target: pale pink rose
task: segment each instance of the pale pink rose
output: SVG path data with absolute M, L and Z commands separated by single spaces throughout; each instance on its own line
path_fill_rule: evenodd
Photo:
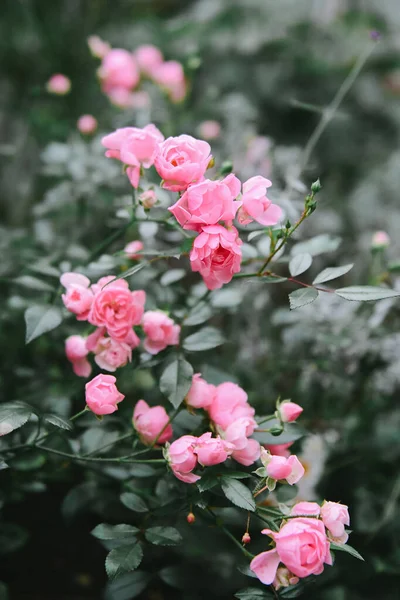
M 330 533 L 335 542 L 346 543 L 348 538 L 348 535 L 345 530 L 345 525 L 350 525 L 350 518 L 347 506 L 336 502 L 325 501 L 321 508 L 321 516 L 324 524 Z
M 92 371 L 92 367 L 90 363 L 87 358 L 82 358 L 84 359 L 77 360 L 73 362 L 72 363 L 72 367 L 74 372 L 77 376 L 86 378 L 90 375 Z
M 250 570 L 254 572 L 259 580 L 266 585 L 270 585 L 274 581 L 280 561 L 279 555 L 276 549 L 273 549 L 268 551 L 261 553 L 254 557 L 250 564 Z
M 304 476 L 305 470 L 302 464 L 299 460 L 296 455 L 292 455 L 286 459 L 291 468 L 291 472 L 289 476 L 286 477 L 286 480 L 289 485 L 294 485 Z
M 273 455 L 288 457 L 290 456 L 290 452 L 287 450 L 293 445 L 293 441 L 285 444 L 265 444 L 264 447 Z
M 243 184 L 243 194 L 241 199 L 242 205 L 239 210 L 238 216 L 238 220 L 241 224 L 246 225 L 254 220 L 265 226 L 269 226 L 277 224 L 282 217 L 282 211 L 280 207 L 272 203 L 266 196 L 266 189 L 272 185 L 269 180 L 261 176 L 256 176 L 251 178 Z
M 157 197 L 155 191 L 151 189 L 150 189 L 143 192 L 139 195 L 138 200 L 145 210 L 149 210 L 150 209 L 155 205 L 157 201 Z
M 202 378 L 200 373 L 198 373 L 193 375 L 192 384 L 190 389 L 186 397 L 186 404 L 194 408 L 203 408 L 207 409 L 211 404 L 214 398 L 215 392 L 216 389 L 214 385 L 208 383 Z
M 147 352 L 154 355 L 165 349 L 169 345 L 179 345 L 180 326 L 175 324 L 173 320 L 164 313 L 160 311 L 147 311 L 143 316 L 142 325 L 146 338 L 144 341 L 144 347 Z
M 100 67 L 98 71 L 99 76 L 102 82 L 102 88 L 107 94 L 114 88 L 124 88 L 131 91 L 139 82 L 140 76 L 136 62 L 132 54 L 123 49 L 112 49 L 104 56 Z
M 260 446 L 259 442 L 253 439 L 247 439 L 247 443 L 245 447 L 232 452 L 232 458 L 239 463 L 246 466 L 249 466 L 259 459 L 260 455 Z
M 168 209 L 175 217 L 181 226 L 185 229 L 201 231 L 201 228 L 207 225 L 215 225 L 222 221 L 227 221 L 231 223 L 240 205 L 240 201 L 234 201 L 240 192 L 240 181 L 232 174 L 231 174 L 221 181 L 212 181 L 207 179 L 199 183 L 190 185 L 184 193 L 175 204 Z
M 282 422 L 292 422 L 296 421 L 303 411 L 303 408 L 297 404 L 289 401 L 285 401 L 280 404 L 278 411 L 280 418 Z
M 135 260 L 139 259 L 140 257 L 140 251 L 143 250 L 144 246 L 142 242 L 140 240 L 136 240 L 129 243 L 125 246 L 124 251 L 130 259 Z
M 172 191 L 185 191 L 190 184 L 202 181 L 205 172 L 212 158 L 210 145 L 204 141 L 196 139 L 188 135 L 180 135 L 180 136 L 167 138 L 160 146 L 160 150 L 154 161 L 157 172 L 163 180 L 162 187 Z
M 321 507 L 315 502 L 311 502 L 303 501 L 295 504 L 292 508 L 290 512 L 290 516 L 314 516 L 318 517 L 320 515 Z
M 54 74 L 49 80 L 46 85 L 46 90 L 50 93 L 58 95 L 66 95 L 70 91 L 71 87 L 71 82 L 69 78 L 62 74 Z
M 113 87 L 106 92 L 106 94 L 112 104 L 120 108 L 132 108 L 134 104 L 134 93 L 128 89 L 124 87 Z
M 109 375 L 99 374 L 85 385 L 86 395 L 86 403 L 90 410 L 98 415 L 110 414 L 114 412 L 118 409 L 117 404 L 123 400 L 125 396 L 119 392 L 115 384 L 116 382 L 116 377 Z
M 150 407 L 144 400 L 139 400 L 135 407 L 133 415 L 133 424 L 142 442 L 149 445 L 153 444 L 157 438 L 157 444 L 160 445 L 170 440 L 173 434 L 172 426 L 169 423 L 169 418 L 163 406 Z
M 266 469 L 267 475 L 271 478 L 277 480 L 282 480 L 287 478 L 291 474 L 292 468 L 287 462 L 288 459 L 278 456 L 271 456 L 267 464 Z
M 152 78 L 157 83 L 165 90 L 173 102 L 180 102 L 185 98 L 187 87 L 183 67 L 178 61 L 165 61 L 152 70 Z
M 207 432 L 198 438 L 195 446 L 194 451 L 197 456 L 198 462 L 203 466 L 210 466 L 222 463 L 229 457 L 234 448 L 233 444 L 227 442 L 219 437 L 213 438 L 211 432 Z
M 289 485 L 292 485 L 298 482 L 304 474 L 304 468 L 298 459 L 295 455 L 291 455 L 287 458 L 283 456 L 271 455 L 265 448 L 261 448 L 261 461 L 266 470 L 267 475 L 271 478 L 277 480 L 286 480 Z
M 200 137 L 209 140 L 215 139 L 219 137 L 221 132 L 221 125 L 217 121 L 211 120 L 201 122 L 198 128 Z
M 92 134 L 96 130 L 98 125 L 97 121 L 95 117 L 89 114 L 85 114 L 80 117 L 77 122 L 77 127 L 79 131 L 83 134 Z
M 274 532 L 268 529 L 264 529 L 262 533 L 271 536 L 274 540 L 276 544 L 275 550 L 281 562 L 296 576 L 301 578 L 306 577 L 312 574 L 317 575 L 322 573 L 324 569 L 324 563 L 332 566 L 332 558 L 330 552 L 330 545 L 325 532 L 325 528 L 321 520 L 310 518 L 305 518 L 299 517 L 290 520 L 283 525 L 278 533 Z M 273 578 L 269 583 L 273 582 Z
M 91 54 L 95 57 L 99 58 L 103 58 L 110 52 L 111 48 L 110 44 L 104 41 L 98 36 L 93 35 L 89 37 L 87 41 Z
M 372 238 L 372 248 L 384 248 L 389 246 L 390 242 L 390 238 L 388 234 L 384 231 L 379 231 L 375 232 Z
M 246 392 L 236 384 L 231 382 L 224 382 L 216 387 L 215 396 L 211 405 L 208 410 L 211 420 L 223 430 L 227 430 L 228 426 L 241 418 L 246 418 L 253 419 L 256 410 L 248 404 Z
M 107 332 L 109 336 L 120 342 L 130 343 L 132 338 L 132 326 L 140 324 L 143 314 L 146 295 L 142 290 L 131 292 L 125 280 L 119 280 L 109 284 L 95 294 L 94 300 L 91 308 L 88 320 L 94 325 L 106 327 Z M 127 286 L 121 285 L 123 281 Z
M 279 567 L 276 573 L 275 579 L 272 584 L 276 590 L 280 589 L 282 587 L 287 587 L 292 585 L 296 585 L 299 581 L 299 578 L 295 576 L 285 567 Z
M 134 56 L 141 72 L 148 76 L 152 76 L 153 72 L 163 63 L 163 56 L 160 50 L 156 47 L 152 45 L 141 45 L 134 51 Z
M 241 417 L 229 424 L 225 431 L 218 429 L 224 439 L 234 445 L 236 450 L 240 450 L 246 448 L 248 440 L 247 438 L 252 435 L 257 425 L 256 421 L 250 417 Z
M 225 284 L 231 281 L 234 274 L 240 272 L 240 265 L 242 256 L 240 247 L 242 243 L 235 227 L 231 227 L 229 230 L 219 225 L 211 225 L 203 228 L 202 232 L 195 238 L 190 255 L 191 267 L 194 272 L 200 272 L 208 289 L 212 290 L 221 288 Z
M 118 368 L 124 366 L 131 361 L 132 353 L 132 349 L 130 345 L 123 342 L 119 342 L 112 338 L 108 337 L 103 337 L 98 341 L 97 350 L 95 358 L 95 361 L 100 368 L 113 373 Z
M 83 337 L 78 335 L 74 335 L 67 338 L 65 342 L 65 350 L 67 358 L 72 364 L 73 371 L 77 376 L 86 377 L 90 375 L 92 368 L 87 358 L 88 350 L 86 346 L 86 339 Z
M 197 464 L 197 457 L 194 451 L 195 446 L 197 442 L 197 438 L 190 435 L 186 435 L 179 438 L 170 445 L 167 450 L 167 459 L 175 476 L 182 481 L 189 483 L 194 483 L 201 478 L 193 473 L 192 472 Z
M 101 351 L 101 347 L 99 343 L 104 336 L 106 332 L 106 327 L 99 327 L 86 338 L 86 347 L 88 351 L 95 353 Z
M 89 288 L 90 284 L 90 280 L 86 277 L 78 273 L 71 273 L 64 273 L 60 278 L 60 282 L 66 289 L 66 293 L 62 295 L 62 299 L 65 306 L 69 311 L 75 314 L 78 320 L 87 320 L 94 298 L 93 291 Z

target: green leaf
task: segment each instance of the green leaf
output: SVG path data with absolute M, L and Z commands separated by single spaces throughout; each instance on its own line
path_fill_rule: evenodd
M 63 501 L 61 507 L 61 511 L 63 516 L 67 521 L 72 519 L 78 514 L 88 510 L 98 497 L 98 490 L 96 484 L 93 482 L 85 482 L 74 487 L 68 492 Z
M 295 291 L 289 294 L 289 298 L 290 308 L 292 310 L 299 308 L 303 306 L 311 303 L 316 300 L 318 296 L 318 292 L 315 288 L 309 287 L 305 287 L 307 288 L 302 288 Z
M 0 407 L 0 436 L 8 434 L 24 425 L 29 419 L 33 413 L 33 409 L 26 403 L 18 401 L 1 404 Z
M 236 593 L 234 597 L 240 600 L 263 600 L 275 597 L 269 591 L 250 587 L 252 588 L 246 588 Z
M 330 234 L 321 234 L 309 240 L 295 244 L 291 251 L 292 256 L 299 255 L 297 254 L 307 253 L 313 256 L 317 256 L 326 252 L 331 252 L 336 251 L 342 241 L 340 237 L 331 236 Z
M 58 269 L 48 264 L 47 262 L 43 261 L 38 261 L 38 262 L 34 264 L 28 265 L 28 269 L 32 271 L 36 272 L 40 274 L 50 276 L 59 279 L 61 273 Z
M 180 252 L 183 253 L 187 253 L 191 251 L 193 245 L 194 237 L 192 238 L 185 238 L 182 243 L 180 247 Z
M 286 423 L 284 430 L 279 436 L 274 436 L 268 432 L 259 432 L 255 431 L 252 436 L 255 439 L 261 444 L 283 444 L 295 441 L 305 436 L 305 431 L 300 428 L 297 424 L 291 423 L 290 424 Z M 278 420 L 274 421 L 267 422 L 268 428 L 272 427 L 276 424 L 277 426 L 278 422 Z
M 54 287 L 43 281 L 35 277 L 28 275 L 24 275 L 12 280 L 17 284 L 22 286 L 26 288 L 38 291 L 52 292 L 54 291 Z
M 335 293 L 346 300 L 357 301 L 373 301 L 400 296 L 400 291 L 397 291 L 387 288 L 365 285 L 367 286 L 354 286 L 336 289 Z
M 21 471 L 31 471 L 36 470 L 40 468 L 45 464 L 46 460 L 46 455 L 38 450 L 33 449 L 26 452 L 22 453 L 14 458 L 9 460 L 11 468 Z
M 184 269 L 170 269 L 164 273 L 163 274 L 160 279 L 160 284 L 163 286 L 167 286 L 178 281 L 179 281 L 186 276 L 186 270 Z
M 308 253 L 300 253 L 302 254 L 297 254 L 290 260 L 289 265 L 289 269 L 291 276 L 295 277 L 295 276 L 299 275 L 308 270 L 312 263 L 312 256 Z
M 136 571 L 121 576 L 116 580 L 108 583 L 106 587 L 105 596 L 105 600 L 131 600 L 140 595 L 142 591 L 146 588 L 151 578 L 150 574 L 142 571 Z
M 30 307 L 25 311 L 26 333 L 25 343 L 27 344 L 41 335 L 58 327 L 62 321 L 62 314 L 60 310 L 50 305 L 38 305 Z
M 314 280 L 312 284 L 317 284 L 326 282 L 340 277 L 348 272 L 353 268 L 354 264 L 352 263 L 337 267 L 327 268 L 320 272 Z
M 352 546 L 345 544 L 339 544 L 331 543 L 330 546 L 331 550 L 336 551 L 341 551 L 345 552 L 362 561 L 364 561 L 364 559 Z
M 123 492 L 120 497 L 121 502 L 129 509 L 136 512 L 147 512 L 148 510 L 147 506 L 143 499 L 135 493 L 129 492 Z
M 178 530 L 172 527 L 166 526 L 157 526 L 149 528 L 145 532 L 145 538 L 151 543 L 157 545 L 166 546 L 170 546 L 179 544 L 182 540 L 182 536 Z
M 47 414 L 43 416 L 43 420 L 53 425 L 58 428 L 70 431 L 73 427 L 72 423 L 68 420 L 62 418 L 57 415 L 49 414 Z
M 193 367 L 184 358 L 180 356 L 166 367 L 161 376 L 159 385 L 161 391 L 169 400 L 174 407 L 174 408 L 178 408 L 183 401 L 191 386 L 193 374 Z
M 9 553 L 14 552 L 18 550 L 25 545 L 29 537 L 28 532 L 22 527 L 16 524 L 12 523 L 0 523 L 0 554 L 6 555 Z
M 204 327 L 204 328 L 186 338 L 183 343 L 183 348 L 188 351 L 203 351 L 211 349 L 216 347 L 224 343 L 225 339 L 222 334 L 219 330 L 213 327 Z
M 104 523 L 98 525 L 92 530 L 91 534 L 98 539 L 103 540 L 130 540 L 139 533 L 139 529 L 133 526 L 125 524 L 111 525 Z
M 255 281 L 263 283 L 272 284 L 283 283 L 281 282 L 288 281 L 286 277 L 275 276 L 269 275 L 263 275 L 262 277 L 258 277 L 252 280 L 253 282 Z
M 107 574 L 110 579 L 114 579 L 120 575 L 133 571 L 140 565 L 143 557 L 143 551 L 141 546 L 137 541 L 134 544 L 124 545 L 114 549 L 107 555 L 105 565 Z
M 221 481 L 221 486 L 224 493 L 227 498 L 235 505 L 246 510 L 254 512 L 256 507 L 254 499 L 249 489 L 242 483 L 236 479 L 228 478 L 223 477 Z
M 201 302 L 194 307 L 189 313 L 189 315 L 185 318 L 183 322 L 185 326 L 193 326 L 198 325 L 206 321 L 211 317 L 213 313 L 211 308 L 209 304 L 205 302 Z
M 135 274 L 141 270 L 149 264 L 148 261 L 143 261 L 129 269 L 125 271 L 106 284 L 104 287 L 105 287 L 114 281 L 118 280 L 119 279 L 125 279 Z
M 237 306 L 242 302 L 244 295 L 243 289 L 234 289 L 231 287 L 226 288 L 228 289 L 215 290 L 211 296 L 211 306 L 218 308 L 233 308 Z

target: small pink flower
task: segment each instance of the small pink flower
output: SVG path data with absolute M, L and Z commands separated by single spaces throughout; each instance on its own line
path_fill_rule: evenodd
M 70 272 L 71 273 L 64 273 L 60 278 L 60 282 L 66 289 L 66 293 L 62 295 L 62 299 L 65 306 L 69 311 L 75 314 L 78 320 L 87 320 L 94 298 L 93 291 L 89 288 L 90 284 L 90 280 L 82 274 Z
M 379 231 L 375 232 L 372 238 L 372 248 L 384 248 L 389 246 L 390 242 L 390 238 L 388 234 L 384 231 Z
M 103 337 L 98 341 L 97 350 L 95 358 L 95 361 L 100 368 L 113 373 L 117 368 L 124 366 L 131 361 L 132 353 L 132 347 L 126 343 L 116 341 L 115 339 L 108 337 Z
M 167 459 L 175 476 L 182 481 L 189 483 L 194 483 L 201 478 L 193 473 L 192 472 L 197 464 L 197 457 L 194 451 L 197 440 L 196 436 L 186 435 L 179 438 L 169 446 L 166 453 Z
M 106 327 L 107 332 L 109 336 L 120 342 L 125 342 L 129 344 L 132 337 L 132 326 L 140 324 L 143 314 L 146 295 L 142 290 L 131 292 L 125 280 L 118 280 L 108 284 L 95 294 L 88 321 L 94 325 Z
M 98 36 L 93 35 L 89 37 L 87 41 L 91 54 L 95 57 L 102 59 L 108 54 L 111 49 L 111 47 L 108 43 L 104 41 Z
M 250 566 L 251 571 L 253 571 L 261 582 L 269 586 L 274 581 L 280 561 L 279 555 L 276 549 L 273 549 L 268 551 L 260 553 L 251 561 Z
M 131 91 L 139 83 L 140 75 L 133 55 L 123 49 L 112 49 L 104 56 L 100 67 L 98 71 L 99 76 L 102 82 L 103 91 L 107 93 L 114 88 L 123 88 Z
M 277 480 L 281 480 L 285 479 L 290 475 L 292 470 L 290 465 L 287 462 L 288 459 L 278 456 L 271 456 L 266 468 L 267 475 L 273 479 Z
M 70 91 L 71 87 L 71 82 L 69 78 L 62 74 L 54 74 L 49 80 L 46 85 L 46 90 L 50 93 L 58 95 L 66 95 Z
M 290 512 L 290 516 L 314 516 L 318 517 L 320 514 L 320 506 L 315 502 L 302 501 L 295 504 L 292 508 Z
M 240 205 L 235 199 L 240 192 L 240 181 L 232 174 L 231 174 L 221 181 L 217 181 L 205 180 L 199 183 L 190 185 L 184 193 L 176 203 L 168 209 L 175 217 L 181 226 L 185 229 L 201 231 L 201 228 L 207 225 L 215 225 L 222 221 L 227 221 L 231 223 Z
M 111 103 L 116 106 L 120 108 L 130 108 L 134 106 L 134 92 L 132 92 L 128 89 L 124 87 L 114 87 L 105 92 Z
M 208 289 L 212 290 L 221 288 L 225 284 L 231 281 L 234 274 L 240 272 L 240 265 L 242 256 L 240 247 L 242 243 L 237 232 L 236 228 L 232 227 L 228 230 L 220 225 L 211 225 L 203 228 L 201 233 L 195 238 L 190 256 L 192 270 L 200 272 Z
M 221 434 L 225 440 L 230 442 L 234 445 L 236 450 L 240 450 L 246 448 L 248 440 L 247 438 L 252 435 L 257 424 L 255 420 L 251 417 L 241 417 L 229 424 L 225 431 L 221 432 Z
M 273 455 L 288 457 L 290 456 L 290 452 L 287 450 L 293 445 L 293 441 L 285 444 L 265 444 L 264 447 Z
M 249 466 L 259 459 L 260 455 L 260 446 L 259 442 L 253 439 L 247 439 L 246 447 L 232 451 L 232 458 L 239 463 L 246 466 Z
M 86 377 L 90 375 L 92 368 L 87 358 L 88 350 L 86 346 L 86 339 L 83 337 L 78 335 L 74 335 L 67 338 L 65 342 L 65 350 L 67 358 L 72 364 L 73 371 L 77 376 Z
M 163 56 L 160 50 L 156 47 L 152 45 L 141 45 L 134 51 L 134 56 L 141 72 L 148 76 L 152 76 L 153 72 L 163 63 Z
M 241 224 L 246 225 L 254 220 L 265 226 L 269 226 L 277 224 L 282 217 L 282 211 L 280 207 L 272 203 L 266 196 L 266 189 L 272 185 L 269 180 L 261 176 L 256 176 L 251 178 L 243 184 L 243 194 L 241 199 L 242 205 L 238 214 L 238 220 Z
M 162 63 L 153 69 L 151 74 L 154 81 L 164 88 L 172 101 L 176 103 L 181 101 L 185 98 L 187 87 L 183 67 L 178 61 L 167 61 Z
M 161 445 L 170 440 L 173 434 L 172 426 L 169 423 L 169 418 L 163 406 L 150 407 L 144 400 L 139 400 L 135 407 L 133 415 L 133 424 L 143 443 L 151 446 L 157 438 L 157 444 Z
M 279 567 L 276 573 L 275 579 L 272 584 L 276 590 L 280 589 L 282 587 L 287 587 L 292 585 L 296 585 L 299 581 L 299 578 L 295 576 L 285 567 Z
M 85 114 L 80 117 L 77 122 L 77 127 L 79 131 L 83 134 L 92 134 L 96 130 L 98 125 L 97 121 L 95 117 L 89 114 Z
M 271 479 L 278 480 L 286 480 L 289 485 L 292 485 L 298 482 L 304 474 L 304 468 L 298 459 L 295 455 L 291 455 L 287 458 L 282 456 L 272 455 L 265 449 L 261 447 L 261 461 L 265 468 L 267 474 Z
M 157 201 L 157 197 L 155 191 L 151 189 L 150 189 L 143 192 L 139 195 L 138 200 L 145 210 L 149 210 L 150 209 L 155 205 Z
M 208 383 L 203 379 L 201 378 L 201 374 L 198 373 L 193 375 L 192 384 L 190 389 L 186 397 L 186 404 L 194 408 L 208 408 L 211 404 L 214 398 L 215 392 L 216 389 L 214 385 Z
M 215 139 L 219 137 L 221 132 L 221 125 L 217 121 L 211 120 L 207 120 L 209 121 L 204 121 L 199 125 L 198 129 L 200 137 L 209 140 Z
M 160 311 L 147 311 L 143 316 L 142 324 L 146 337 L 144 343 L 144 347 L 147 352 L 154 355 L 165 349 L 169 345 L 179 345 L 180 326 L 175 324 L 173 320 L 169 318 L 166 314 Z
M 141 259 L 140 258 L 140 251 L 143 250 L 144 246 L 142 242 L 140 240 L 136 240 L 129 243 L 125 246 L 124 251 L 130 259 L 135 260 Z
M 114 412 L 118 409 L 117 404 L 123 400 L 125 396 L 119 392 L 115 384 L 116 382 L 116 377 L 109 375 L 99 374 L 85 385 L 86 394 L 86 403 L 90 410 L 98 415 L 110 414 Z
M 247 401 L 247 395 L 245 391 L 236 384 L 231 382 L 224 382 L 216 387 L 216 392 L 212 403 L 208 410 L 211 420 L 222 429 L 226 431 L 229 426 L 240 418 L 246 418 L 253 419 L 256 410 L 250 406 Z
M 162 186 L 167 189 L 173 191 L 185 191 L 190 184 L 202 181 L 204 174 L 207 169 L 212 157 L 210 153 L 211 149 L 208 143 L 204 141 L 196 139 L 188 135 L 179 135 L 181 136 L 168 138 L 161 144 L 159 153 L 155 159 L 155 166 L 158 173 L 163 180 Z
M 324 524 L 330 533 L 334 541 L 338 542 L 343 544 L 347 542 L 348 536 L 345 530 L 345 525 L 350 525 L 350 518 L 347 506 L 336 502 L 325 501 L 321 508 L 321 516 Z
M 230 443 L 223 440 L 220 437 L 212 438 L 212 432 L 207 432 L 198 438 L 195 447 L 194 451 L 197 456 L 198 462 L 203 466 L 210 466 L 219 464 L 225 461 L 232 452 L 234 448 L 233 444 Z
M 289 401 L 285 401 L 280 404 L 278 411 L 280 418 L 282 422 L 292 422 L 296 421 L 303 411 L 303 408 L 297 404 Z

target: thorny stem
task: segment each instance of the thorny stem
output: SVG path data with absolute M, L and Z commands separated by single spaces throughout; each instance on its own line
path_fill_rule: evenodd
M 207 507 L 207 512 L 212 516 L 215 521 L 216 525 L 224 532 L 227 537 L 229 537 L 242 552 L 246 557 L 253 559 L 254 557 L 255 556 L 245 549 L 242 545 L 235 537 L 223 524 L 219 523 L 219 521 L 217 515 L 213 512 L 211 508 Z

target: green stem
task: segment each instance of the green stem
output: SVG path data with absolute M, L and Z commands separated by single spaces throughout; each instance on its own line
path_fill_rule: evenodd
M 116 231 L 111 234 L 100 244 L 95 248 L 89 256 L 88 263 L 89 263 L 102 254 L 103 251 L 108 248 L 111 244 L 122 236 L 126 231 L 130 227 L 136 222 L 136 217 L 134 213 L 129 222 L 124 225 Z
M 218 522 L 217 514 L 216 516 L 214 512 L 213 512 L 211 508 L 207 507 L 206 511 L 212 516 L 215 521 L 216 525 L 224 532 L 227 537 L 229 537 L 242 552 L 246 557 L 253 559 L 254 555 L 247 551 L 242 545 L 228 529 L 222 524 Z
M 285 234 L 281 241 L 269 255 L 258 272 L 259 275 L 262 275 L 265 269 L 274 257 L 285 244 L 287 241 L 300 225 L 310 214 L 308 210 L 305 208 L 300 218 Z
M 127 464 L 165 464 L 165 459 L 157 459 L 139 460 L 129 459 L 125 457 L 95 457 L 81 456 L 67 453 L 53 449 L 48 447 L 36 445 L 36 448 L 50 453 L 70 459 L 78 461 L 91 462 L 103 462 L 101 463 L 109 462 Z
M 118 443 L 123 440 L 128 439 L 134 436 L 135 432 L 133 431 L 129 433 L 124 435 L 123 435 L 115 440 L 104 445 L 96 449 L 91 452 L 84 455 L 82 456 L 87 457 L 91 456 L 96 453 L 102 451 L 111 446 Z

